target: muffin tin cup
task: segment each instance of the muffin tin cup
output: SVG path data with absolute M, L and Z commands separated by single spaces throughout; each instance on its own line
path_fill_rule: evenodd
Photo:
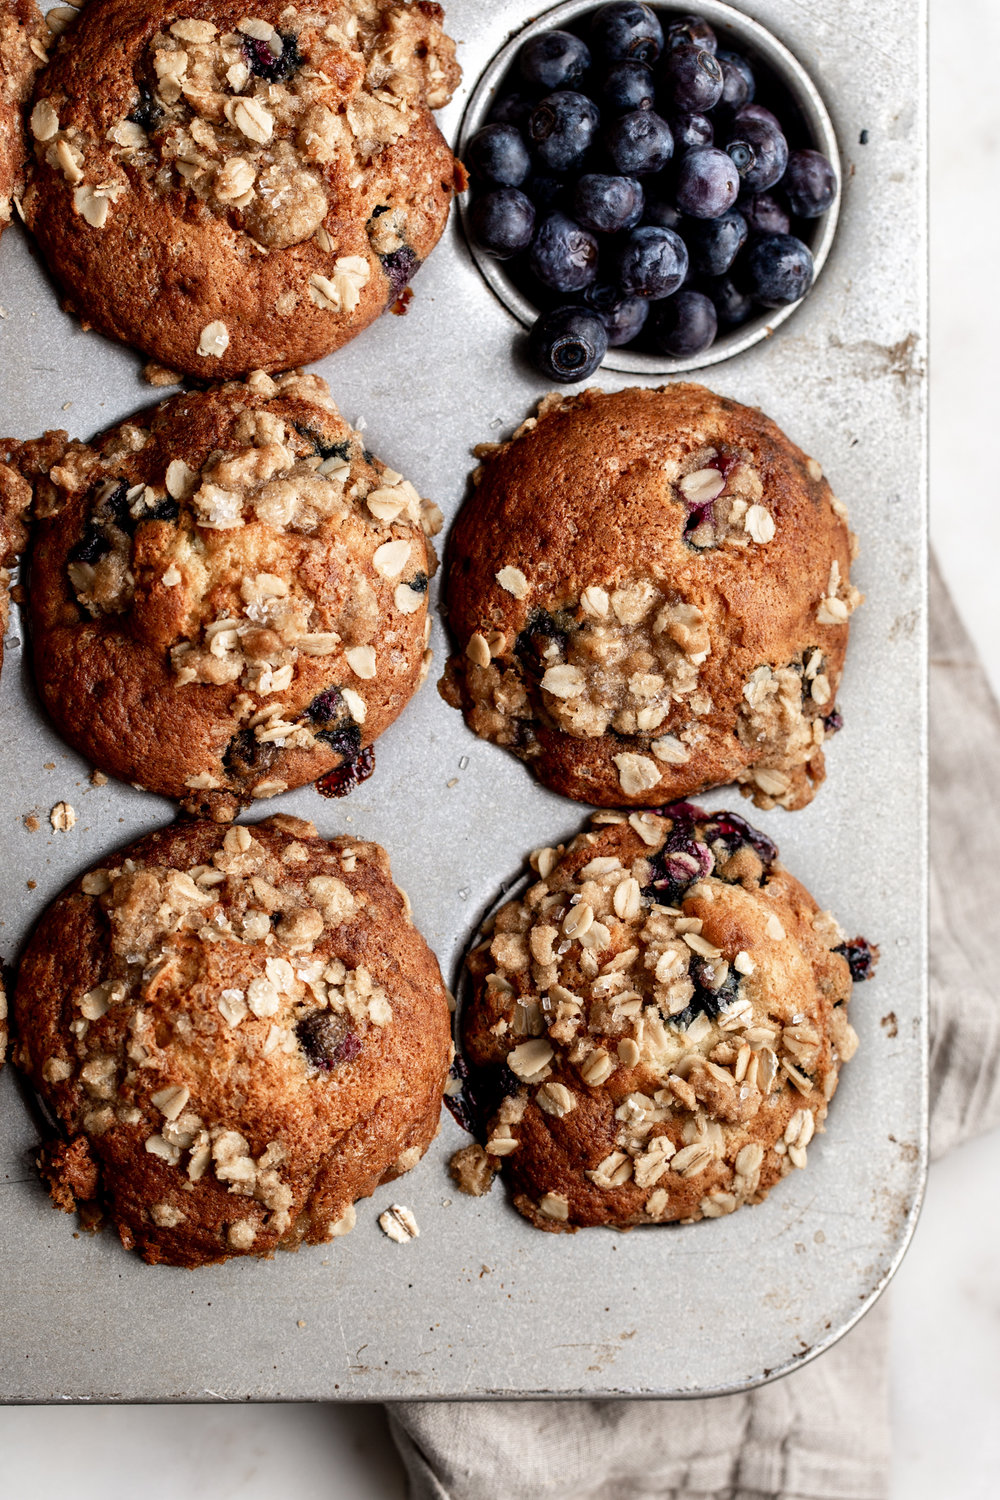
M 811 136 L 810 145 L 831 160 L 837 174 L 837 195 L 827 212 L 813 221 L 815 231 L 809 242 L 817 280 L 828 258 L 835 237 L 840 210 L 843 170 L 834 126 L 819 89 L 794 53 L 763 25 L 721 0 L 704 0 L 690 9 L 707 19 L 730 50 L 744 51 L 760 62 L 791 95 Z M 601 368 L 640 375 L 674 375 L 710 367 L 741 353 L 768 338 L 798 310 L 804 299 L 777 309 L 763 309 L 745 325 L 718 336 L 708 351 L 682 359 L 620 347 L 608 349 Z M 457 150 L 459 157 L 476 131 L 485 124 L 505 78 L 521 47 L 534 36 L 558 28 L 568 28 L 599 8 L 600 0 L 564 0 L 512 35 L 483 70 L 470 97 L 462 119 Z M 503 262 L 476 245 L 470 223 L 471 193 L 460 199 L 460 212 L 470 252 L 485 282 L 519 322 L 529 329 L 540 311 L 510 277 Z M 657 10 L 685 14 L 686 7 L 656 5 Z

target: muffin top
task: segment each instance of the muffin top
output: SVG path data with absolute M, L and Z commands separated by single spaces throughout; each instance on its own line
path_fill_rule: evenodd
M 378 845 L 345 838 L 321 840 L 310 822 L 278 816 L 251 827 L 190 822 L 155 833 L 83 876 L 50 906 L 28 943 L 14 996 L 15 1060 L 44 1098 L 59 1124 L 63 1140 L 47 1148 L 43 1168 L 58 1206 L 108 1214 L 124 1242 L 149 1261 L 191 1266 L 330 1239 L 352 1227 L 354 1201 L 418 1161 L 437 1130 L 441 1093 L 452 1053 L 447 999 L 435 958 L 411 922 L 407 899 L 392 883 L 387 856 Z
M 791 1167 L 805 1167 L 808 1141 L 824 1121 L 840 1070 L 858 1045 L 847 1015 L 853 972 L 867 978 L 878 952 L 861 939 L 849 944 L 840 926 L 780 864 L 774 843 L 735 815 L 677 804 L 630 814 L 599 812 L 569 845 L 535 851 L 531 863 L 538 877 L 522 896 L 505 904 L 467 961 L 471 992 L 461 1018 L 468 1095 L 480 1120 L 485 1147 L 466 1148 L 453 1170 L 468 1190 L 481 1192 L 501 1165 L 519 1211 L 541 1229 L 643 1224 L 721 1216 L 762 1197 Z
M 383 0 L 325 0 L 307 9 L 264 0 L 250 12 L 228 0 L 184 6 L 128 0 L 94 0 L 60 39 L 52 62 L 38 80 L 29 122 L 35 148 L 24 212 L 51 268 L 79 314 L 104 332 L 137 346 L 168 367 L 209 380 L 255 369 L 282 369 L 321 357 L 353 337 L 394 300 L 442 233 L 455 183 L 456 165 L 429 112 L 447 102 L 459 78 L 454 43 L 442 31 L 440 6 Z
M 372 455 L 337 411 L 321 378 L 296 372 L 273 380 L 259 371 L 247 381 L 176 396 L 89 444 L 67 441 L 64 432 L 6 449 L 9 464 L 31 479 L 35 490 L 36 534 L 32 557 L 30 603 L 35 666 L 43 702 L 66 739 L 103 770 L 223 819 L 252 798 L 269 797 L 364 757 L 370 771 L 370 745 L 407 703 L 426 668 L 427 584 L 436 562 L 425 532 L 441 524 L 437 508 L 422 502 L 411 484 Z
M 23 194 L 26 149 L 23 115 L 24 105 L 30 93 L 34 75 L 46 58 L 45 45 L 49 38 L 48 30 L 33 0 L 0 0 L 0 235 L 12 218 L 14 202 Z
M 848 579 L 853 546 L 843 506 L 833 495 L 817 461 L 805 457 L 765 415 L 688 383 L 661 388 L 549 396 L 509 443 L 477 449 L 484 460 L 451 536 L 446 591 L 454 648 L 441 689 L 477 734 L 513 750 L 555 791 L 600 805 L 640 805 L 735 780 L 761 806 L 802 807 L 824 776 L 823 742 L 840 723 L 834 707 L 848 636 L 848 617 L 861 598 Z

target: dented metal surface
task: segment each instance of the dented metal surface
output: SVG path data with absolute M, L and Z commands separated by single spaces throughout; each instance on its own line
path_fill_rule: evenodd
M 869 597 L 856 616 L 840 703 L 846 726 L 828 750 L 828 782 L 805 812 L 752 814 L 824 906 L 883 948 L 877 980 L 857 991 L 852 1016 L 862 1039 L 804 1172 L 791 1175 L 762 1206 L 694 1226 L 557 1237 L 536 1233 L 507 1205 L 500 1182 L 486 1199 L 461 1199 L 445 1169 L 463 1134 L 446 1113 L 434 1148 L 412 1174 L 359 1205 L 357 1230 L 328 1247 L 194 1272 L 145 1267 L 108 1233 L 92 1238 L 49 1205 L 31 1163 L 40 1128 L 9 1065 L 0 1076 L 0 1222 L 4 1278 L 0 1312 L 0 1392 L 7 1400 L 346 1399 L 551 1394 L 692 1395 L 743 1388 L 793 1368 L 840 1336 L 878 1293 L 899 1260 L 916 1216 L 925 1170 L 925 382 L 925 20 L 922 0 L 890 0 L 879 10 L 878 67 L 873 67 L 870 7 L 861 0 L 753 0 L 746 8 L 794 51 L 821 85 L 843 148 L 844 192 L 838 236 L 814 293 L 773 338 L 708 373 L 719 391 L 767 410 L 823 467 L 849 508 L 863 548 L 854 578 Z M 473 737 L 436 695 L 433 678 L 377 748 L 377 772 L 344 802 L 326 801 L 307 787 L 268 806 L 382 842 L 449 979 L 471 929 L 534 844 L 555 842 L 581 826 L 586 812 L 538 788 L 520 763 Z M 406 318 L 388 317 L 320 367 L 349 421 L 364 418 L 371 447 L 453 516 L 464 495 L 473 444 L 510 433 L 546 389 L 522 358 L 519 326 L 481 280 L 454 217 L 444 241 L 417 279 Z M 0 697 L 7 750 L 1 774 L 0 953 L 10 963 L 44 904 L 83 868 L 174 815 L 169 803 L 115 783 L 92 787 L 87 766 L 60 742 L 39 709 L 15 610 Z M 83 438 L 156 398 L 140 379 L 141 360 L 68 318 L 23 235 L 10 229 L 0 247 L 0 430 L 24 437 L 58 425 Z M 475 79 L 529 5 L 452 0 L 448 16 L 467 80 L 441 122 L 452 138 Z M 413 1210 L 421 1236 L 393 1244 L 376 1222 L 392 1202 Z M 75 827 L 55 832 L 49 812 L 61 800 L 76 808 Z M 594 382 L 610 390 L 643 378 L 603 370 Z M 446 642 L 439 614 L 432 641 L 440 667 Z M 703 800 L 717 807 L 735 799 L 726 790 Z

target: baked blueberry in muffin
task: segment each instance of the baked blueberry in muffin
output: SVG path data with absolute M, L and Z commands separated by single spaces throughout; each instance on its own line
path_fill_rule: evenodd
M 36 523 L 30 575 L 30 610 L 35 668 L 41 698 L 63 736 L 98 768 L 217 818 L 230 819 L 241 804 L 278 794 L 349 764 L 371 770 L 373 742 L 404 708 L 428 668 L 427 585 L 436 563 L 428 534 L 441 518 L 401 474 L 386 467 L 339 415 L 321 378 L 299 373 L 272 378 L 258 371 L 250 379 L 172 398 L 86 445 L 57 432 L 14 450 L 8 458 L 34 485 Z
M 47 56 L 45 47 L 50 35 L 33 0 L 0 0 L 0 235 L 13 216 L 15 202 L 23 195 L 26 148 L 23 113 L 35 74 Z
M 848 1015 L 853 969 L 840 925 L 781 864 L 774 843 L 734 814 L 680 804 L 633 813 L 601 812 L 565 847 L 537 849 L 531 861 L 536 876 L 523 895 L 506 903 L 468 958 L 469 992 L 461 1014 L 462 1048 L 469 1075 L 465 1089 L 481 1127 L 482 1143 L 463 1148 L 452 1170 L 466 1191 L 483 1192 L 501 1166 L 518 1210 L 539 1228 L 555 1231 L 603 1224 L 620 1227 L 722 1216 L 763 1197 L 789 1170 L 806 1167 L 809 1142 L 822 1129 L 842 1066 L 858 1046 Z M 857 938 L 869 958 L 865 978 L 873 971 L 879 950 Z
M 837 724 L 835 704 L 847 644 L 849 615 L 861 599 L 848 574 L 855 547 L 843 504 L 832 493 L 817 462 L 806 456 L 763 414 L 690 383 L 549 397 L 508 443 L 478 449 L 483 461 L 449 540 L 446 595 L 454 647 L 440 690 L 478 735 L 514 751 L 549 788 L 601 806 L 647 805 L 734 781 L 760 806 L 804 807 L 824 777 L 824 742 Z
M 92 1223 L 104 1215 L 146 1261 L 193 1267 L 240 1255 L 262 1256 L 335 1238 L 354 1226 L 354 1202 L 416 1164 L 437 1132 L 442 1090 L 452 1053 L 448 1002 L 436 960 L 412 923 L 405 895 L 391 881 L 388 859 L 380 846 L 346 838 L 323 840 L 311 823 L 278 815 L 254 826 L 183 823 L 151 835 L 82 876 L 50 906 L 27 943 L 14 996 L 15 1060 L 47 1103 L 62 1135 L 44 1147 L 40 1164 L 56 1204 Z
M 265 0 L 249 10 L 228 0 L 178 7 L 166 1 L 94 0 L 60 40 L 51 63 L 38 79 L 29 120 L 34 149 L 24 213 L 53 274 L 81 319 L 171 368 L 209 381 L 259 368 L 281 370 L 322 357 L 354 337 L 397 298 L 443 231 L 454 189 L 465 181 L 430 112 L 448 101 L 459 77 L 454 44 L 442 31 L 443 11 L 428 0 L 322 0 L 302 8 Z

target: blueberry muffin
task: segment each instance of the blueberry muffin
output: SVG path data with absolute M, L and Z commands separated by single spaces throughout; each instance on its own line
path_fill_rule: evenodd
M 146 838 L 75 881 L 49 908 L 27 944 L 13 999 L 14 1057 L 57 1119 L 62 1139 L 42 1151 L 41 1167 L 58 1207 L 110 1218 L 126 1247 L 136 1247 L 145 1260 L 189 1267 L 330 1240 L 353 1227 L 355 1201 L 416 1164 L 437 1132 L 443 1086 L 452 1054 L 448 1001 L 436 960 L 412 923 L 406 896 L 392 883 L 387 855 L 378 845 L 346 838 L 320 839 L 313 824 L 280 815 L 253 826 L 182 823 Z
M 35 74 L 46 58 L 45 43 L 48 39 L 48 31 L 33 0 L 0 0 L 0 233 L 11 222 L 15 200 L 19 201 L 23 193 L 26 149 L 23 114 Z
M 459 77 L 453 42 L 441 30 L 442 10 L 428 0 L 321 0 L 302 9 L 267 0 L 250 10 L 232 0 L 139 3 L 135 0 L 93 0 L 58 43 L 52 62 L 37 80 L 30 123 L 35 151 L 23 208 L 47 263 L 79 317 L 109 335 L 132 344 L 165 366 L 207 380 L 260 368 L 272 371 L 318 359 L 352 339 L 397 298 L 442 233 L 460 171 L 430 112 L 448 101 Z
M 29 589 L 34 661 L 41 698 L 63 736 L 102 771 L 181 801 L 186 810 L 225 820 L 250 799 L 267 798 L 343 766 L 358 780 L 373 766 L 372 743 L 407 704 L 428 666 L 427 584 L 436 564 L 427 533 L 440 525 L 440 516 L 398 472 L 386 468 L 339 415 L 321 378 L 296 372 L 275 379 L 257 371 L 248 381 L 178 395 L 86 445 L 56 433 L 16 451 L 11 460 L 34 483 L 36 520 Z
M 3 644 L 9 621 L 10 588 L 11 580 L 10 570 L 27 543 L 27 534 L 24 521 L 32 496 L 31 487 L 7 461 L 16 445 L 12 441 L 0 439 L 0 671 L 3 665 Z
M 841 723 L 834 706 L 847 644 L 849 615 L 861 598 L 848 579 L 855 541 L 816 460 L 806 458 L 766 416 L 691 383 L 547 397 L 510 442 L 477 450 L 485 458 L 450 539 L 447 598 L 454 649 L 440 690 L 476 734 L 514 751 L 553 791 L 601 806 L 645 805 L 734 781 L 760 806 L 804 807 L 824 777 L 823 742 Z
M 808 1142 L 822 1128 L 842 1064 L 853 1056 L 858 1040 L 847 1017 L 853 977 L 868 977 L 878 952 L 860 938 L 849 944 L 838 924 L 782 866 L 773 843 L 732 813 L 710 813 L 683 802 L 655 811 L 598 813 L 569 846 L 537 850 L 531 861 L 537 877 L 522 896 L 507 903 L 467 960 L 471 995 L 462 1012 L 463 1052 L 470 1074 L 467 1091 L 482 1120 L 485 1146 L 467 1147 L 452 1168 L 464 1188 L 481 1193 L 502 1164 L 519 1211 L 539 1228 L 555 1231 L 598 1225 L 625 1226 L 722 1216 L 747 1203 L 759 1203 L 782 1176 L 806 1165 Z

